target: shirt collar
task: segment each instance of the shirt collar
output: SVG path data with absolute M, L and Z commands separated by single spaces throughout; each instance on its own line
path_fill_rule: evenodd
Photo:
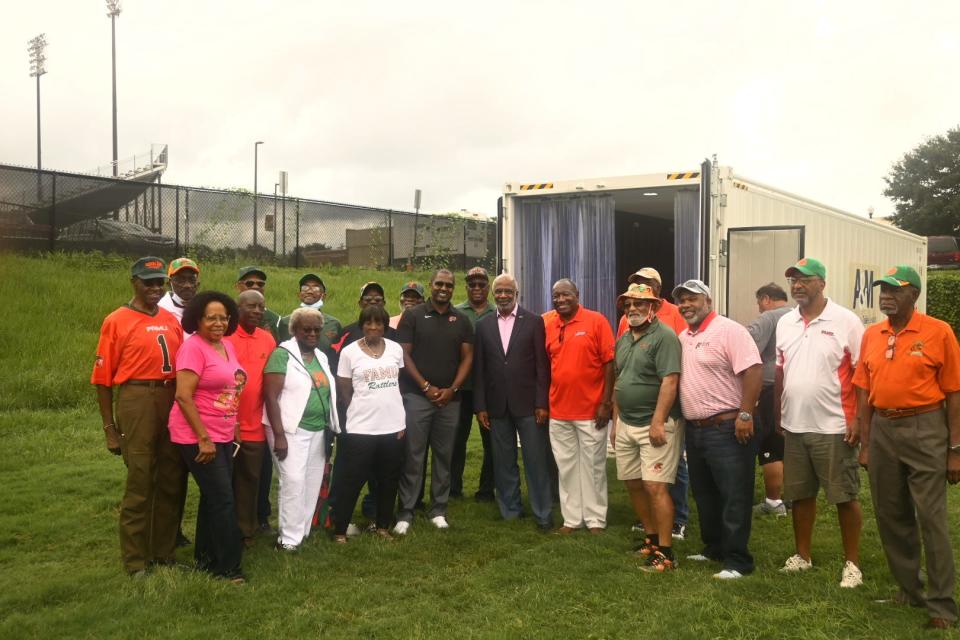
M 922 319 L 922 314 L 918 310 L 914 309 L 914 311 L 906 326 L 900 332 L 906 331 L 919 332 Z M 889 317 L 881 324 L 881 332 L 886 333 L 894 333 L 890 324 Z
M 704 319 L 701 323 L 697 331 L 695 332 L 690 329 L 688 324 L 687 332 L 689 336 L 697 335 L 704 332 L 712 322 L 717 316 L 716 312 L 712 310 Z
M 517 317 L 518 305 L 515 305 L 511 312 L 507 316 L 503 316 L 499 311 L 500 310 L 495 311 L 497 317 L 503 320 L 506 320 L 511 317 L 515 318 Z

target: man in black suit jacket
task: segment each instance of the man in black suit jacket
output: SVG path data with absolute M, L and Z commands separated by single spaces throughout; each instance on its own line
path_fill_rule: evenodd
M 481 428 L 490 429 L 497 503 L 505 521 L 522 516 L 519 471 L 517 460 L 517 434 L 520 439 L 531 509 L 540 531 L 552 530 L 552 500 L 549 435 L 547 430 L 550 366 L 546 352 L 544 322 L 540 316 L 517 305 L 518 288 L 516 280 L 508 274 L 502 274 L 493 281 L 493 295 L 498 311 L 477 321 L 474 351 L 474 406 Z

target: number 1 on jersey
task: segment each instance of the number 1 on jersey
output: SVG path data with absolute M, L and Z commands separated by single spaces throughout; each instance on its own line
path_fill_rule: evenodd
M 162 333 L 157 336 L 157 341 L 159 344 L 162 352 L 163 360 L 161 371 L 164 373 L 169 373 L 173 371 L 170 359 L 169 352 L 165 337 Z

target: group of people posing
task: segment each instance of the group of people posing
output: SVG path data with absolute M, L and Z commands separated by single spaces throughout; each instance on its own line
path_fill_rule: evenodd
M 708 285 L 691 279 L 672 290 L 673 303 L 661 297 L 661 275 L 649 266 L 634 273 L 616 303 L 621 316 L 616 338 L 606 317 L 581 305 L 576 284 L 564 278 L 552 286 L 553 310 L 541 315 L 519 306 L 519 283 L 507 273 L 490 280 L 482 267 L 467 271 L 467 302 L 453 306 L 454 273 L 441 268 L 430 277 L 428 297 L 420 284 L 409 282 L 400 292 L 401 315 L 389 317 L 383 286 L 370 281 L 359 292 L 357 321 L 346 325 L 322 310 L 327 287 L 316 273 L 299 279 L 300 307 L 283 317 L 265 308 L 266 271 L 248 266 L 238 272 L 236 299 L 216 291 L 198 292 L 200 269 L 193 260 L 146 257 L 133 264 L 133 299 L 104 320 L 92 376 L 109 449 L 127 463 L 127 482 L 120 512 L 121 556 L 128 573 L 141 577 L 152 564 L 173 564 L 189 471 L 200 489 L 195 546 L 197 568 L 242 583 L 241 555 L 261 530 L 269 529 L 269 489 L 274 465 L 279 475 L 277 549 L 294 552 L 323 517 L 317 510 L 334 439 L 336 447 L 328 501 L 334 542 L 347 543 L 356 502 L 367 484 L 362 510 L 372 533 L 385 539 L 408 534 L 422 501 L 430 462 L 429 523 L 447 529 L 450 496 L 462 496 L 467 441 L 476 416 L 484 450 L 477 500 L 495 500 L 503 519 L 522 518 L 518 440 L 534 524 L 543 532 L 601 534 L 606 527 L 608 442 L 637 517 L 637 554 L 645 571 L 666 572 L 678 567 L 671 540 L 685 535 L 687 480 L 698 509 L 702 549 L 689 560 L 718 562 L 717 579 L 739 579 L 755 570 L 749 542 L 753 513 L 784 515 L 791 506 L 797 550 L 781 570 L 792 573 L 812 568 L 811 543 L 819 488 L 838 510 L 844 558 L 840 587 L 860 586 L 859 464 L 868 468 L 878 528 L 891 572 L 901 588 L 898 601 L 927 607 L 933 628 L 951 626 L 957 619 L 952 551 L 947 530 L 946 483 L 960 481 L 960 349 L 949 326 L 914 309 L 922 281 L 912 268 L 900 265 L 875 282 L 885 320 L 866 329 L 856 315 L 824 296 L 826 269 L 817 259 L 805 258 L 785 271 L 795 308 L 774 282 L 756 291 L 760 317 L 748 328 L 715 313 Z M 753 506 L 755 465 L 762 464 L 767 499 Z M 927 590 L 920 581 L 921 538 L 927 561 Z M 556 530 L 552 507 L 558 499 L 563 522 Z

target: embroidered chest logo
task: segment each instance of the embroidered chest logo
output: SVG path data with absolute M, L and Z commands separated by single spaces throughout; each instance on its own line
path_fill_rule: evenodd
M 455 322 L 457 321 L 457 317 L 453 315 L 452 315 L 448 317 L 448 322 Z
M 909 352 L 911 356 L 923 356 L 923 349 L 924 343 L 920 340 L 916 340 L 910 347 Z
M 825 330 L 821 330 L 821 334 L 824 335 L 831 337 L 833 337 L 835 334 L 832 332 Z

